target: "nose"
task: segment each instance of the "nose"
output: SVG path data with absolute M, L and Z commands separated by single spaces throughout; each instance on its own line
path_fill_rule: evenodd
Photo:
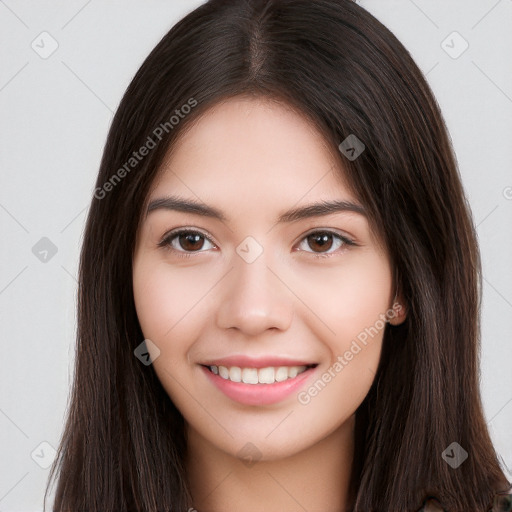
M 217 326 L 222 329 L 236 329 L 248 336 L 256 336 L 263 333 L 269 329 L 285 330 L 289 328 L 293 315 L 293 295 L 278 272 L 267 265 L 266 253 L 264 252 L 255 262 L 248 263 L 236 255 L 234 259 L 234 268 L 226 277 L 223 284 L 223 292 L 220 297 L 217 312 Z

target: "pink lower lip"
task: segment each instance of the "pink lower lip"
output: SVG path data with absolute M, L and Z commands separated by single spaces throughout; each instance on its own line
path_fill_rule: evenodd
M 224 379 L 218 375 L 212 373 L 208 368 L 201 366 L 202 369 L 213 384 L 229 398 L 240 403 L 248 405 L 265 405 L 277 403 L 281 401 L 299 389 L 303 383 L 311 374 L 315 368 L 310 368 L 293 378 L 271 384 L 248 384 L 241 382 L 239 383 Z

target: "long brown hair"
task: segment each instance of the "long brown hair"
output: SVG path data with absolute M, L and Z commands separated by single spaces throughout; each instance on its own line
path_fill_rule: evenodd
M 406 49 L 381 23 L 351 0 L 211 0 L 187 15 L 167 33 L 141 66 L 121 101 L 108 136 L 88 216 L 79 267 L 78 324 L 75 370 L 67 421 L 48 483 L 58 474 L 54 511 L 153 510 L 184 511 L 191 505 L 183 459 L 186 449 L 183 418 L 164 390 L 151 366 L 143 365 L 133 352 L 144 339 L 135 312 L 132 285 L 132 256 L 143 205 L 164 156 L 182 131 L 217 101 L 241 94 L 266 95 L 287 103 L 314 122 L 334 148 L 352 133 L 365 144 L 365 151 L 354 161 L 340 154 L 348 181 L 370 214 L 371 223 L 385 242 L 409 315 L 400 327 L 386 327 L 380 364 L 372 388 L 356 413 L 356 450 L 352 474 L 350 507 L 353 512 L 417 510 L 427 497 L 434 497 L 449 511 L 485 511 L 495 495 L 511 486 L 501 469 L 486 426 L 478 385 L 481 273 L 475 231 L 444 122 L 428 84 Z M 444 461 L 441 453 L 455 441 L 469 456 L 456 470 Z

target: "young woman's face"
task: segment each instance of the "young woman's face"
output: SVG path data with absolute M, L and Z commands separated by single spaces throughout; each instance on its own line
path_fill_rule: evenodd
M 139 231 L 133 266 L 134 299 L 141 328 L 153 351 L 153 367 L 166 391 L 185 418 L 189 431 L 228 454 L 269 460 L 291 455 L 311 446 L 348 424 L 369 390 L 379 362 L 386 315 L 390 314 L 394 293 L 389 259 L 372 233 L 363 209 L 344 181 L 340 162 L 324 143 L 319 133 L 301 116 L 282 105 L 263 99 L 236 97 L 211 108 L 175 145 L 150 193 L 148 213 Z M 338 203 L 338 209 L 323 207 L 328 203 Z

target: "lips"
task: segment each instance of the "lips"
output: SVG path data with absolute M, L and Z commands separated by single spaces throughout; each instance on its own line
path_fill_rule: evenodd
M 248 405 L 263 405 L 276 403 L 283 400 L 300 387 L 303 383 L 314 371 L 318 364 L 305 361 L 279 357 L 252 358 L 245 356 L 232 356 L 224 358 L 206 361 L 201 364 L 202 369 L 211 383 L 212 383 L 229 398 L 240 403 Z

